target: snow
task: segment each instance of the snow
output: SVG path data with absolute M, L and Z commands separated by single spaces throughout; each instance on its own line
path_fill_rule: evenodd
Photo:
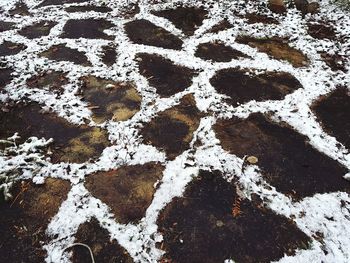
M 96 163 L 74 164 L 53 164 L 43 158 L 39 148 L 51 142 L 33 138 L 31 142 L 11 147 L 18 154 L 10 157 L 1 152 L 0 159 L 0 175 L 23 164 L 22 178 L 32 178 L 33 182 L 42 184 L 48 176 L 70 181 L 73 187 L 46 231 L 53 239 L 44 247 L 48 253 L 46 262 L 69 262 L 68 253 L 63 250 L 74 242 L 74 235 L 81 224 L 95 217 L 110 234 L 111 239 L 116 239 L 129 253 L 136 262 L 155 262 L 165 253 L 155 246 L 163 238 L 157 231 L 156 220 L 161 210 L 174 198 L 182 195 L 186 186 L 198 173 L 199 169 L 212 170 L 217 169 L 225 173 L 225 179 L 238 178 L 243 189 L 242 194 L 248 199 L 253 192 L 259 195 L 274 212 L 293 219 L 299 228 L 314 240 L 311 249 L 298 251 L 295 256 L 286 256 L 278 262 L 350 262 L 350 196 L 342 192 L 319 194 L 296 203 L 265 182 L 257 165 L 251 165 L 242 173 L 243 160 L 223 150 L 212 128 L 218 118 L 229 118 L 233 116 L 244 118 L 255 112 L 273 112 L 273 120 L 283 121 L 308 138 L 313 147 L 350 169 L 350 153 L 343 145 L 339 149 L 337 140 L 324 132 L 310 109 L 310 105 L 321 96 L 333 91 L 339 85 L 350 86 L 350 75 L 342 72 L 333 72 L 321 61 L 317 49 L 347 55 L 346 69 L 350 70 L 349 61 L 350 40 L 340 45 L 329 40 L 318 40 L 306 35 L 306 24 L 297 10 L 289 10 L 286 16 L 273 15 L 282 23 L 276 26 L 257 24 L 250 25 L 242 18 L 235 16 L 233 11 L 238 9 L 242 13 L 255 11 L 254 3 L 247 4 L 244 10 L 239 5 L 245 1 L 214 1 L 211 9 L 209 0 L 205 5 L 210 11 L 208 18 L 192 37 L 187 37 L 171 23 L 165 19 L 151 15 L 150 11 L 176 7 L 177 1 L 156 4 L 140 1 L 140 12 L 134 19 L 146 19 L 180 37 L 184 42 L 183 49 L 178 51 L 130 43 L 123 29 L 123 24 L 131 20 L 118 17 L 122 6 L 127 6 L 129 1 L 111 2 L 112 14 L 91 12 L 68 14 L 61 7 L 34 9 L 31 17 L 17 17 L 12 21 L 17 23 L 16 29 L 0 33 L 0 40 L 26 44 L 28 48 L 19 54 L 3 59 L 16 70 L 16 76 L 0 97 L 1 101 L 29 99 L 40 103 L 60 116 L 75 124 L 82 124 L 87 118 L 92 126 L 100 126 L 106 128 L 114 145 L 106 148 Z M 115 169 L 123 165 L 142 164 L 151 161 L 159 161 L 166 167 L 151 204 L 139 225 L 117 223 L 108 206 L 92 196 L 83 185 L 85 176 L 94 172 Z M 282 71 L 290 73 L 300 81 L 303 87 L 279 101 L 250 102 L 234 107 L 223 102 L 223 96 L 217 93 L 208 81 L 219 69 L 239 67 L 261 71 Z M 203 117 L 191 143 L 191 148 L 172 161 L 167 161 L 164 153 L 152 146 L 142 144 L 138 130 L 142 122 L 149 121 L 162 111 L 177 105 L 182 97 L 193 92 L 199 109 L 204 112 L 214 112 L 212 116 Z M 140 112 L 126 122 L 109 121 L 100 125 L 95 123 L 87 106 L 76 94 L 80 84 L 78 78 L 88 74 L 120 81 L 132 81 L 143 98 Z M 160 98 L 146 80 L 138 71 L 134 56 L 141 52 L 158 54 L 173 61 L 175 64 L 202 71 L 193 80 L 193 84 L 184 91 L 168 98 Z M 290 37 L 292 45 L 301 50 L 310 60 L 309 67 L 295 68 L 286 62 L 273 59 L 251 47 L 235 43 L 236 36 L 244 33 L 258 37 L 275 35 Z M 63 39 L 58 37 L 67 20 L 92 17 L 106 19 L 116 25 L 105 33 L 116 36 L 114 41 L 86 39 Z M 193 55 L 198 44 L 219 39 L 254 59 L 240 59 L 225 63 L 215 63 L 201 60 Z M 25 80 L 40 70 L 68 71 L 69 84 L 64 86 L 65 92 L 61 97 L 47 91 L 27 88 Z M 36 55 L 52 46 L 64 42 L 69 47 L 86 52 L 93 67 L 84 67 L 68 62 L 54 62 Z M 336 24 L 337 33 L 346 36 L 350 36 L 350 16 L 332 5 L 326 0 L 322 0 L 321 11 L 315 18 L 321 20 L 329 20 Z M 18 29 L 42 20 L 52 20 L 58 22 L 49 35 L 33 42 L 15 33 Z M 118 43 L 118 59 L 112 67 L 105 66 L 98 57 L 101 47 L 112 42 Z M 226 16 L 235 27 L 216 34 L 204 33 Z M 2 0 L 1 6 L 9 10 L 14 1 Z M 317 232 L 324 233 L 323 243 L 316 240 L 313 235 Z M 191 6 L 198 6 L 197 1 L 190 0 L 182 2 Z M 0 14 L 0 19 L 4 21 L 11 20 L 4 14 Z M 203 144 L 197 148 L 193 143 L 199 139 Z M 0 186 L 6 190 L 11 184 L 5 183 Z M 30 1 L 28 6 L 33 6 L 40 1 Z M 34 161 L 25 161 L 29 155 Z M 234 262 L 228 259 L 224 262 Z M 349 173 L 345 177 L 350 178 Z

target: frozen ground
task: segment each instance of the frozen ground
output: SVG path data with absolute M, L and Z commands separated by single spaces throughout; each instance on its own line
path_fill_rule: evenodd
M 350 262 L 350 154 L 350 97 L 349 93 L 350 81 L 350 15 L 327 1 L 319 1 L 319 10 L 304 14 L 290 5 L 285 12 L 272 13 L 266 1 L 110 1 L 106 4 L 83 0 L 28 0 L 21 2 L 8 0 L 0 2 L 0 187 L 2 193 L 0 227 L 0 262 L 89 262 L 88 249 L 68 247 L 75 242 L 87 243 L 98 262 Z

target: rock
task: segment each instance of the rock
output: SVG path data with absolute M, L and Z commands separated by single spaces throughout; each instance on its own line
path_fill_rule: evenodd
M 287 10 L 285 4 L 283 0 L 269 0 L 269 4 L 268 5 L 270 10 L 275 13 L 282 14 L 286 12 Z
M 249 164 L 256 164 L 258 162 L 258 158 L 254 156 L 248 156 L 250 157 L 246 157 L 248 158 L 246 159 Z
M 313 2 L 309 4 L 308 7 L 308 13 L 315 14 L 319 12 L 319 3 L 317 2 Z

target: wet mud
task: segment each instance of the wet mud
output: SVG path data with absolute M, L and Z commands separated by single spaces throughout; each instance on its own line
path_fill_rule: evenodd
M 234 106 L 254 100 L 258 101 L 273 100 L 282 100 L 285 96 L 302 87 L 299 81 L 289 73 L 281 72 L 268 72 L 257 75 L 240 69 L 233 68 L 229 69 L 225 69 L 218 71 L 216 75 L 209 81 L 219 93 L 226 95 L 230 97 L 229 102 Z
M 29 9 L 27 5 L 22 1 L 18 1 L 14 8 L 9 11 L 9 14 L 12 15 L 28 16 L 31 15 L 29 11 Z
M 312 196 L 317 193 L 326 193 L 338 191 L 350 192 L 350 182 L 342 178 L 348 171 L 337 162 L 316 150 L 309 144 L 307 138 L 301 135 L 289 127 L 285 124 L 279 125 L 270 121 L 261 114 L 253 114 L 246 119 L 233 118 L 228 120 L 219 120 L 214 127 L 215 132 L 222 146 L 225 150 L 242 158 L 245 156 L 255 156 L 259 160 L 257 165 L 261 168 L 264 179 L 279 191 L 289 196 L 295 200 L 308 196 Z
M 66 73 L 54 71 L 46 71 L 32 77 L 28 79 L 26 83 L 29 88 L 48 89 L 48 90 L 62 94 L 64 90 L 63 87 L 65 85 L 69 82 L 66 76 L 68 74 Z
M 258 51 L 263 52 L 274 58 L 278 60 L 285 60 L 292 64 L 295 67 L 300 67 L 308 65 L 309 62 L 307 57 L 300 51 L 290 46 L 287 42 L 282 39 L 277 38 L 265 39 L 260 39 L 244 36 L 240 36 L 235 40 L 241 44 L 245 44 L 258 49 Z
M 129 22 L 125 25 L 125 30 L 127 35 L 131 41 L 137 44 L 141 44 L 165 48 L 170 49 L 180 50 L 182 47 L 183 41 L 176 36 L 172 34 L 168 31 L 162 28 L 155 25 L 147 20 L 141 19 L 142 20 L 137 20 Z
M 79 226 L 78 230 L 75 236 L 75 243 L 82 243 L 87 245 L 91 248 L 94 258 L 96 262 L 111 263 L 121 262 L 122 263 L 133 263 L 132 259 L 125 249 L 120 246 L 116 240 L 111 241 L 108 231 L 102 228 L 99 223 L 94 217 L 90 221 L 83 224 Z M 71 259 L 73 263 L 90 262 L 90 255 L 89 250 L 80 246 L 75 246 L 67 251 L 73 251 L 73 255 Z
M 47 227 L 50 220 L 57 212 L 62 202 L 66 199 L 70 186 L 70 182 L 57 179 L 48 178 L 43 185 L 36 185 L 28 181 L 24 181 L 17 183 L 13 190 L 13 199 L 8 202 L 0 201 L 0 208 L 1 212 L 0 223 L 0 231 L 2 236 L 2 240 L 0 246 L 1 261 L 4 262 L 23 263 L 21 262 L 31 263 L 44 262 L 47 253 L 42 249 L 43 244 L 48 243 L 48 238 L 45 233 Z
M 80 38 L 97 39 L 101 39 L 112 40 L 116 37 L 105 34 L 103 31 L 110 28 L 114 26 L 111 22 L 103 19 L 73 19 L 67 21 L 63 28 L 63 32 L 61 35 L 62 38 L 67 38 L 76 39 Z
M 141 102 L 142 98 L 136 89 L 131 83 L 117 82 L 110 80 L 103 79 L 92 76 L 81 77 L 82 85 L 80 92 L 84 100 L 90 104 L 90 108 L 93 114 L 93 120 L 99 124 L 108 120 L 119 121 L 124 121 L 129 119 L 135 115 L 140 109 Z
M 138 54 L 136 60 L 138 60 L 140 74 L 146 77 L 150 85 L 156 89 L 157 93 L 163 97 L 168 97 L 185 90 L 187 88 L 192 85 L 192 79 L 196 73 L 191 69 L 184 67 L 175 65 L 172 61 L 164 58 L 160 56 L 143 53 Z
M 198 45 L 195 55 L 196 56 L 206 60 L 211 60 L 217 62 L 229 62 L 233 59 L 245 58 L 249 57 L 247 55 L 231 47 L 219 42 L 214 42 L 216 43 L 205 43 Z
M 43 21 L 38 23 L 24 28 L 19 31 L 19 34 L 26 37 L 30 39 L 33 39 L 45 36 L 48 36 L 51 30 L 57 23 L 52 21 Z
M 348 89 L 344 88 L 339 88 L 327 96 L 323 97 L 312 106 L 312 108 L 321 124 L 327 133 L 333 136 L 340 142 L 350 151 L 350 93 Z
M 237 262 L 268 262 L 280 259 L 286 254 L 292 256 L 297 248 L 304 249 L 308 248 L 310 240 L 303 232 L 297 228 L 293 221 L 275 214 L 256 201 L 243 200 L 238 196 L 234 185 L 224 180 L 221 173 L 217 171 L 210 172 L 206 171 L 200 171 L 198 176 L 188 185 L 183 197 L 174 199 L 161 213 L 158 220 L 159 231 L 163 234 L 164 240 L 160 247 L 166 251 L 162 262 L 190 262 L 197 263 L 201 262 L 212 263 L 223 262 L 227 259 L 231 259 Z
M 189 145 L 193 137 L 193 133 L 197 130 L 202 115 L 197 108 L 194 99 L 192 95 L 187 95 L 181 99 L 180 104 L 161 113 L 149 123 L 144 124 L 144 125 L 140 132 L 146 144 L 150 144 L 166 152 L 168 158 L 173 159 L 189 148 Z
M 151 203 L 155 189 L 154 184 L 159 180 L 161 180 L 164 167 L 161 164 L 152 162 L 141 165 L 123 166 L 115 170 L 104 172 L 99 172 L 90 175 L 86 178 L 85 185 L 92 195 L 108 205 L 119 223 L 136 223 L 145 216 L 146 209 L 148 208 Z
M 4 41 L 0 46 L 0 56 L 4 56 L 15 55 L 19 53 L 21 51 L 27 48 L 26 47 L 26 46 L 22 44 L 12 42 L 8 41 Z
M 51 157 L 51 162 L 67 162 L 82 163 L 93 159 L 97 159 L 105 148 L 109 145 L 108 136 L 106 132 L 98 128 L 93 128 L 85 126 L 75 126 L 64 119 L 59 117 L 52 113 L 44 113 L 39 105 L 35 103 L 28 104 L 19 104 L 2 108 L 0 112 L 0 139 L 5 139 L 17 132 L 21 138 L 15 142 L 20 144 L 30 137 L 35 136 L 35 137 L 48 139 L 53 138 L 54 142 L 50 145 L 49 150 L 52 152 Z
M 177 7 L 179 8 L 157 11 L 153 12 L 153 14 L 163 17 L 167 19 L 173 23 L 178 29 L 182 30 L 185 34 L 189 36 L 194 34 L 195 30 L 200 26 L 201 26 L 203 21 L 206 17 L 208 13 L 205 9 L 201 8 L 187 7 Z
M 91 64 L 88 60 L 87 56 L 82 52 L 78 51 L 78 50 L 67 47 L 63 44 L 58 44 L 60 45 L 55 45 L 50 47 L 48 50 L 43 52 L 38 55 L 44 57 L 45 57 L 51 60 L 62 61 L 68 61 L 72 62 L 76 64 L 79 64 L 83 66 L 91 66 Z

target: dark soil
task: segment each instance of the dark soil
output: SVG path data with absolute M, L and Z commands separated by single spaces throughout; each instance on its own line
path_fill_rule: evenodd
M 347 72 L 347 70 L 345 66 L 346 65 L 346 61 L 345 57 L 341 56 L 342 55 L 336 54 L 332 55 L 325 52 L 321 52 L 321 57 L 326 64 L 334 71 L 341 70 L 339 71 Z
M 217 33 L 221 31 L 223 31 L 229 29 L 233 27 L 231 23 L 227 20 L 225 20 L 227 19 L 223 20 L 211 28 L 211 30 L 209 30 L 209 33 Z
M 17 131 L 22 138 L 16 142 L 21 143 L 30 137 L 35 136 L 39 138 L 43 137 L 47 139 L 53 138 L 54 142 L 50 146 L 53 153 L 51 161 L 56 162 L 60 161 L 81 163 L 87 161 L 91 158 L 98 158 L 102 152 L 109 144 L 108 138 L 106 132 L 98 128 L 82 127 L 75 126 L 64 119 L 59 117 L 52 113 L 43 113 L 40 106 L 34 103 L 26 105 L 20 104 L 4 108 L 0 111 L 0 139 L 5 139 L 11 136 Z
M 15 43 L 7 41 L 4 41 L 0 46 L 0 56 L 5 56 L 18 54 L 21 51 L 27 48 L 26 47 L 26 46 L 22 44 Z
M 314 104 L 312 108 L 323 127 L 329 134 L 336 137 L 338 141 L 342 143 L 350 151 L 350 94 L 348 89 L 344 88 L 339 88 L 328 96 L 322 98 Z
M 198 263 L 202 262 L 211 263 L 224 262 L 225 259 L 232 259 L 236 262 L 268 262 L 282 258 L 284 254 L 293 255 L 297 248 L 308 248 L 310 239 L 296 227 L 293 221 L 276 214 L 257 203 L 246 200 L 241 200 L 237 194 L 234 186 L 223 179 L 221 173 L 217 171 L 212 172 L 200 171 L 199 176 L 188 185 L 183 197 L 174 199 L 162 212 L 158 220 L 159 229 L 165 238 L 162 247 L 166 253 L 162 262 L 193 263 Z
M 202 115 L 198 110 L 192 95 L 186 95 L 181 101 L 180 105 L 179 105 L 160 113 L 157 117 L 150 122 L 145 124 L 140 133 L 142 135 L 145 142 L 165 151 L 169 159 L 173 159 L 184 151 L 188 149 L 193 136 L 194 131 L 197 130 Z
M 47 253 L 42 249 L 43 244 L 47 243 L 48 238 L 45 234 L 48 224 L 51 219 L 57 212 L 62 202 L 66 199 L 70 186 L 69 182 L 61 180 L 48 178 L 44 185 L 35 185 L 26 181 L 19 183 L 14 187 L 12 192 L 14 197 L 10 202 L 6 202 L 0 201 L 0 208 L 1 212 L 0 223 L 0 232 L 2 236 L 0 246 L 1 262 L 25 263 L 31 263 L 44 262 Z
M 183 91 L 191 85 L 192 85 L 192 79 L 195 75 L 195 72 L 191 69 L 180 66 L 174 65 L 172 61 L 157 55 L 154 55 L 142 53 L 137 55 L 137 57 L 142 60 L 138 62 L 139 66 L 139 71 L 143 76 L 147 78 L 150 85 L 156 88 L 158 94 L 164 97 L 168 97 L 173 95 L 179 92 Z
M 19 34 L 26 37 L 30 39 L 38 38 L 44 36 L 48 36 L 50 32 L 50 30 L 58 23 L 51 21 L 43 21 L 36 24 L 29 26 L 26 27 L 19 31 Z
M 196 29 L 200 26 L 201 26 L 203 21 L 206 17 L 208 12 L 204 9 L 203 8 L 185 7 L 177 7 L 179 8 L 152 12 L 156 15 L 163 17 L 171 21 L 177 28 L 182 30 L 186 35 L 193 35 Z
M 220 141 L 223 148 L 228 151 L 242 158 L 246 155 L 249 156 L 256 156 L 259 160 L 258 165 L 262 170 L 263 175 L 266 180 L 279 191 L 290 196 L 296 200 L 319 193 L 325 193 L 337 191 L 343 191 L 350 192 L 350 182 L 346 181 L 343 177 L 348 171 L 334 160 L 321 153 L 308 144 L 308 139 L 285 125 L 279 125 L 270 121 L 260 114 L 252 114 L 249 118 L 243 119 L 233 118 L 229 120 L 219 120 L 214 127 L 215 132 Z
M 110 28 L 114 26 L 111 22 L 103 19 L 82 19 L 80 20 L 74 19 L 68 20 L 63 28 L 63 32 L 61 36 L 63 38 L 68 38 L 75 39 L 79 38 L 98 39 L 102 39 L 113 40 L 115 36 L 110 36 L 104 33 L 103 31 Z
M 116 62 L 117 54 L 116 50 L 116 46 L 104 46 L 102 50 L 103 56 L 102 54 L 102 59 L 103 63 L 107 65 L 107 66 L 111 66 Z
M 51 91 L 57 92 L 62 95 L 63 91 L 63 85 L 67 84 L 68 83 L 68 79 L 66 77 L 67 73 L 60 72 L 54 71 L 46 71 L 48 72 L 43 72 L 38 75 L 36 75 L 27 80 L 27 86 L 30 88 L 46 89 L 46 88 Z
M 300 51 L 290 46 L 285 40 L 277 38 L 266 39 L 264 38 L 260 39 L 244 36 L 240 36 L 235 40 L 241 44 L 245 44 L 258 49 L 259 51 L 267 54 L 278 60 L 285 60 L 291 63 L 295 67 L 300 67 L 308 65 L 308 58 Z
M 88 60 L 88 59 L 84 53 L 79 51 L 78 50 L 67 47 L 63 44 L 58 44 L 60 45 L 55 45 L 51 47 L 46 51 L 43 52 L 39 54 L 40 56 L 45 57 L 52 60 L 61 61 L 68 61 L 85 66 L 91 66 L 91 64 Z
M 88 176 L 86 180 L 85 185 L 92 195 L 99 199 L 110 207 L 116 218 L 119 223 L 136 223 L 145 216 L 146 209 L 148 208 L 151 203 L 155 189 L 154 184 L 159 180 L 161 180 L 164 167 L 158 163 L 147 163 L 142 165 L 124 166 L 117 169 L 105 172 L 99 172 Z
M 112 9 L 106 6 L 98 6 L 88 5 L 86 6 L 70 6 L 66 8 L 65 7 L 65 11 L 70 13 L 77 12 L 88 12 L 92 11 L 96 12 L 107 13 L 112 11 Z
M 155 25 L 147 20 L 141 19 L 142 20 L 137 20 L 129 22 L 125 25 L 125 30 L 127 34 L 131 41 L 137 44 L 141 44 L 165 48 L 170 49 L 180 50 L 182 47 L 183 41 L 176 36 L 172 34 L 168 31 L 162 28 Z
M 40 3 L 37 7 L 40 7 L 52 5 L 59 5 L 73 3 L 82 3 L 90 1 L 88 0 L 44 0 L 44 1 Z
M 88 101 L 91 106 L 94 121 L 101 123 L 108 120 L 120 121 L 124 121 L 131 118 L 133 116 L 140 110 L 141 100 L 141 96 L 131 83 L 121 83 L 110 80 L 103 79 L 92 76 L 87 76 L 80 79 L 83 83 L 81 91 L 84 100 Z M 108 88 L 110 84 L 111 88 Z
M 12 78 L 11 74 L 13 71 L 12 69 L 4 68 L 0 68 L 0 90 L 5 87 L 5 85 L 9 84 L 11 82 Z
M 211 60 L 217 62 L 229 62 L 233 59 L 244 58 L 248 57 L 248 56 L 241 52 L 232 48 L 232 47 L 226 45 L 222 43 L 204 43 L 199 45 L 198 46 L 194 56 L 196 56 L 206 60 Z
M 289 73 L 281 72 L 267 72 L 259 75 L 255 75 L 251 73 L 238 69 L 230 68 L 232 69 L 224 69 L 217 72 L 217 73 L 210 81 L 217 91 L 230 97 L 230 103 L 236 106 L 236 105 L 247 102 L 251 100 L 261 101 L 270 100 L 279 100 L 284 99 L 285 96 L 302 87 L 299 81 Z
M 335 30 L 331 25 L 322 23 L 309 23 L 308 26 L 308 34 L 314 38 L 319 39 L 331 39 L 331 40 L 335 39 Z
M 25 16 L 29 16 L 30 14 L 28 6 L 22 1 L 21 0 L 17 2 L 14 9 L 12 9 L 9 11 L 10 15 L 16 15 Z
M 0 32 L 8 31 L 9 30 L 13 29 L 13 26 L 16 24 L 12 22 L 8 22 L 0 21 Z
M 250 14 L 246 14 L 245 17 L 247 20 L 248 24 L 262 23 L 265 24 L 279 24 L 279 22 L 275 19 L 266 15 L 257 14 L 253 13 L 248 13 Z
M 98 221 L 93 217 L 90 222 L 87 222 L 79 226 L 77 233 L 75 237 L 75 242 L 80 243 L 86 244 L 90 247 L 92 251 L 96 262 L 107 263 L 115 263 L 119 262 L 126 263 L 133 263 L 132 259 L 125 249 L 120 246 L 115 240 L 111 241 L 108 231 L 104 229 L 100 226 Z M 87 248 L 76 246 L 70 249 L 73 251 L 72 263 L 90 262 L 90 254 Z

